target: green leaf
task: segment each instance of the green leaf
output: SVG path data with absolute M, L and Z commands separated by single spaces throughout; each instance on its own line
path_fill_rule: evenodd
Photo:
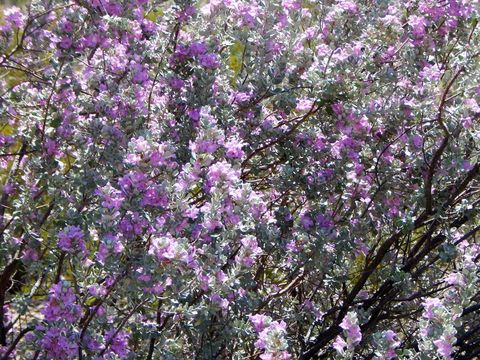
M 230 47 L 230 54 L 228 60 L 228 65 L 231 70 L 233 70 L 234 74 L 230 80 L 232 84 L 234 84 L 242 68 L 243 54 L 245 50 L 245 45 L 239 41 L 235 41 Z

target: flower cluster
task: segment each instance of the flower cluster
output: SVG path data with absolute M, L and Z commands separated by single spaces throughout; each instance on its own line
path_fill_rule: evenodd
M 69 226 L 61 231 L 58 235 L 58 247 L 65 252 L 74 253 L 80 250 L 84 256 L 88 256 L 88 251 L 86 247 L 84 239 L 84 235 L 82 231 L 79 227 L 75 226 Z
M 382 332 L 374 334 L 374 340 L 376 344 L 375 359 L 378 360 L 388 360 L 396 358 L 397 356 L 395 349 L 399 347 L 401 343 L 398 339 L 398 335 L 394 331 L 390 330 L 387 330 Z
M 362 335 L 357 316 L 355 312 L 349 312 L 344 318 L 340 324 L 340 326 L 343 330 L 345 339 L 341 336 L 337 336 L 333 345 L 335 349 L 339 354 L 343 355 L 345 351 L 345 347 L 349 351 L 353 351 L 356 345 L 359 344 L 362 339 Z
M 63 320 L 72 323 L 76 321 L 81 314 L 81 308 L 76 302 L 76 297 L 71 287 L 65 282 L 52 285 L 49 295 L 49 300 L 47 303 L 45 308 L 42 313 L 47 321 L 58 321 Z
M 283 321 L 273 321 L 269 316 L 258 314 L 256 315 L 251 315 L 249 318 L 253 325 L 258 335 L 255 346 L 260 349 L 265 351 L 259 357 L 264 360 L 287 360 L 291 359 L 291 355 L 286 350 L 288 347 L 285 337 L 287 324 Z

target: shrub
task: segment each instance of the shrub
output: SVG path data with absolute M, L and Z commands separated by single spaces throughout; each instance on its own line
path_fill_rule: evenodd
M 480 40 L 478 27 L 479 0 L 359 0 L 234 0 L 191 1 L 187 0 L 35 0 L 23 9 L 5 7 L 0 32 L 0 148 L 0 358 L 5 359 L 307 359 L 320 358 L 393 359 L 473 358 L 480 355 L 479 324 L 478 232 L 480 116 Z

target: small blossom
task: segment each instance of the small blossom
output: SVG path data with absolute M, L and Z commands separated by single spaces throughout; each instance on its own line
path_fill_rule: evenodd
M 439 339 L 438 339 L 433 342 L 437 349 L 437 353 L 441 356 L 445 357 L 447 359 L 452 359 L 451 355 L 453 351 L 453 347 L 452 344 L 443 337 Z
M 21 28 L 25 25 L 26 17 L 21 10 L 17 7 L 13 6 L 14 7 L 9 7 L 5 8 L 3 17 L 6 22 L 10 25 L 16 28 Z
M 200 65 L 204 67 L 205 68 L 211 69 L 215 69 L 219 67 L 220 65 L 218 58 L 216 54 L 205 54 L 199 56 Z
M 81 306 L 76 304 L 76 297 L 71 287 L 65 282 L 61 282 L 57 284 L 53 284 L 49 292 L 49 300 L 45 308 L 42 313 L 47 321 L 54 321 L 65 320 L 72 323 L 78 320 L 81 314 Z
M 340 324 L 340 327 L 345 331 L 348 347 L 349 349 L 353 349 L 355 345 L 361 342 L 362 336 L 360 328 L 358 324 L 358 320 L 356 314 L 350 311 L 344 318 Z
M 88 252 L 85 244 L 83 231 L 77 226 L 70 226 L 62 230 L 58 235 L 58 240 L 59 238 L 58 244 L 59 248 L 66 252 L 70 253 L 74 253 L 77 249 L 81 250 L 84 256 L 86 256 Z
M 47 357 L 51 359 L 66 360 L 75 358 L 78 354 L 78 345 L 74 342 L 68 337 L 68 330 L 61 328 L 54 327 L 47 330 L 45 334 L 41 340 L 41 345 Z
M 333 344 L 333 348 L 341 355 L 343 355 L 347 346 L 347 344 L 344 339 L 340 336 L 337 336 Z

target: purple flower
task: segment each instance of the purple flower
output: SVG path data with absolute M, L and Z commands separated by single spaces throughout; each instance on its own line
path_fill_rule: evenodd
M 480 113 L 480 107 L 475 99 L 471 98 L 464 100 L 464 104 L 471 110 L 476 113 Z
M 297 103 L 296 110 L 301 111 L 309 111 L 312 107 L 313 103 L 314 102 L 308 99 L 302 99 Z
M 100 37 L 98 34 L 89 34 L 83 38 L 83 43 L 86 47 L 93 48 L 99 43 Z
M 300 221 L 303 228 L 307 230 L 311 228 L 314 224 L 314 222 L 309 215 L 308 215 L 304 213 L 300 217 Z
M 187 113 L 191 120 L 198 121 L 200 118 L 200 109 L 196 108 L 194 109 L 189 109 Z
M 25 24 L 26 17 L 21 10 L 17 7 L 13 6 L 14 7 L 7 7 L 4 11 L 4 19 L 7 23 L 8 24 L 16 28 L 20 28 L 24 26 Z
M 431 319 L 435 318 L 434 310 L 439 307 L 442 306 L 442 302 L 440 299 L 436 298 L 426 298 L 423 303 L 424 308 L 423 317 L 430 320 Z
M 182 80 L 178 78 L 171 78 L 169 82 L 169 86 L 170 85 L 172 89 L 179 90 L 180 90 L 185 86 L 185 82 Z
M 122 14 L 123 10 L 122 5 L 118 3 L 111 1 L 103 4 L 106 10 L 109 15 L 114 15 L 118 16 Z
M 108 248 L 104 243 L 100 244 L 99 248 L 96 254 L 96 258 L 99 262 L 104 263 L 109 253 L 109 249 Z
M 250 92 L 233 92 L 230 98 L 233 103 L 240 104 L 247 102 L 252 98 L 253 94 Z
M 244 143 L 236 139 L 232 139 L 232 140 L 227 141 L 224 145 L 226 149 L 226 156 L 233 159 L 238 158 L 242 158 L 245 154 L 242 148 L 244 145 Z
M 22 261 L 35 261 L 39 259 L 39 254 L 37 250 L 35 249 L 29 248 L 25 250 L 24 251 L 22 255 Z
M 52 156 L 59 155 L 60 153 L 58 149 L 58 146 L 56 141 L 52 139 L 48 138 L 45 143 L 44 147 L 47 153 L 47 155 Z
M 60 24 L 60 28 L 65 32 L 69 33 L 73 31 L 74 27 L 73 28 L 73 23 L 66 19 L 63 19 Z
M 213 140 L 197 140 L 190 148 L 192 149 L 191 150 L 197 153 L 205 153 L 212 154 L 216 151 L 218 147 L 217 143 Z
M 194 15 L 195 15 L 196 10 L 194 6 L 190 5 L 189 5 L 183 10 L 178 12 L 177 15 L 178 20 L 182 22 L 185 22 Z
M 148 72 L 147 71 L 145 67 L 141 64 L 133 64 L 132 63 L 131 68 L 134 74 L 133 77 L 133 81 L 137 83 L 143 84 L 145 82 L 149 80 Z
M 73 42 L 72 41 L 69 37 L 64 37 L 60 40 L 59 44 L 60 48 L 65 49 L 69 49 L 72 45 Z
M 119 209 L 124 201 L 124 198 L 121 191 L 114 188 L 109 184 L 108 184 L 102 188 L 97 190 L 96 194 L 102 197 L 103 201 L 102 200 L 101 206 L 108 209 Z
M 265 315 L 259 314 L 255 314 L 257 315 L 251 315 L 249 316 L 249 320 L 251 321 L 254 326 L 256 332 L 258 333 L 262 332 L 265 328 L 271 322 L 271 318 Z
M 420 149 L 422 147 L 423 143 L 423 138 L 419 135 L 413 135 L 411 138 L 413 145 L 418 149 Z
M 345 354 L 344 353 L 345 348 L 347 347 L 347 343 L 345 341 L 341 336 L 337 336 L 333 344 L 333 348 L 341 355 Z
M 200 64 L 202 67 L 210 69 L 214 69 L 219 68 L 220 64 L 218 60 L 218 56 L 215 54 L 209 53 L 211 54 L 206 54 L 199 56 Z
M 238 171 L 234 170 L 230 164 L 224 161 L 211 165 L 207 174 L 207 179 L 210 184 L 214 185 L 221 182 L 231 183 L 238 178 Z
M 358 6 L 354 1 L 346 0 L 338 0 L 337 3 L 337 4 L 339 7 L 341 9 L 352 14 L 357 14 L 358 12 Z
M 414 15 L 410 16 L 409 19 L 408 23 L 412 28 L 412 33 L 415 39 L 420 40 L 425 36 L 426 32 L 426 27 L 428 23 L 425 17 Z
M 261 320 L 270 322 L 267 327 L 265 327 L 259 332 L 257 340 L 254 345 L 258 348 L 266 351 L 262 354 L 261 359 L 290 359 L 290 356 L 286 350 L 288 345 L 285 339 L 286 331 L 286 323 L 283 321 L 270 321 L 268 320 L 272 320 L 268 317 Z M 260 320 L 259 318 L 254 320 Z
M 445 281 L 450 285 L 460 286 L 464 286 L 465 285 L 465 281 L 464 276 L 460 273 L 451 272 L 445 279 Z
M 297 0 L 283 0 L 282 3 L 284 9 L 289 10 L 300 10 L 301 8 L 301 2 Z
M 41 340 L 41 346 L 45 352 L 47 358 L 52 359 L 65 360 L 69 359 L 73 359 L 78 353 L 78 346 L 67 336 L 68 332 L 67 329 L 54 327 L 47 330 L 47 331 Z
M 322 229 L 330 229 L 333 227 L 333 223 L 330 217 L 322 214 L 317 214 L 315 217 L 315 221 L 318 227 Z
M 168 196 L 160 189 L 152 188 L 148 188 L 145 193 L 141 201 L 142 205 L 147 205 L 157 207 L 165 207 L 168 205 L 169 201 Z
M 121 358 L 123 358 L 130 352 L 128 348 L 128 343 L 129 335 L 126 331 L 122 330 L 118 331 L 115 329 L 111 329 L 105 335 L 106 344 L 107 343 L 111 345 L 107 348 L 112 352 L 117 355 Z
M 66 282 L 60 282 L 60 283 L 52 285 L 49 292 L 49 299 L 46 306 L 42 311 L 42 313 L 47 321 L 57 321 L 64 320 L 72 323 L 78 320 L 81 315 L 81 306 L 76 304 L 76 297 L 73 291 Z
M 190 56 L 195 57 L 205 54 L 207 52 L 207 48 L 205 44 L 202 42 L 195 42 L 191 44 L 188 49 L 188 52 Z
M 123 191 L 126 193 L 130 193 L 136 190 L 143 191 L 147 189 L 147 181 L 148 183 L 147 175 L 142 172 L 138 171 L 136 172 L 132 172 L 128 173 L 119 179 L 118 183 Z
M 3 184 L 2 193 L 9 195 L 13 194 L 15 191 L 15 187 L 14 185 L 10 183 L 6 183 L 4 186 Z
M 150 246 L 148 253 L 156 257 L 158 261 L 165 262 L 169 262 L 172 260 L 181 260 L 184 262 L 188 262 L 188 254 L 186 250 L 180 245 L 179 241 L 170 234 L 165 234 L 165 235 L 152 238 Z
M 267 49 L 272 55 L 279 54 L 284 47 L 284 45 L 274 40 L 268 40 L 266 46 Z
M 59 248 L 64 251 L 69 253 L 73 253 L 78 250 L 82 251 L 85 257 L 88 253 L 84 240 L 84 233 L 79 227 L 75 226 L 69 226 L 62 230 L 58 235 L 58 240 L 59 238 L 58 244 Z
M 356 314 L 350 311 L 344 318 L 340 324 L 340 327 L 345 331 L 348 345 L 349 349 L 351 349 L 361 341 L 362 337 L 361 330 L 359 326 Z
M 451 359 L 451 354 L 453 351 L 453 345 L 442 336 L 441 338 L 434 341 L 433 342 L 434 344 L 437 348 L 437 353 L 441 356 L 445 357 L 447 359 Z

